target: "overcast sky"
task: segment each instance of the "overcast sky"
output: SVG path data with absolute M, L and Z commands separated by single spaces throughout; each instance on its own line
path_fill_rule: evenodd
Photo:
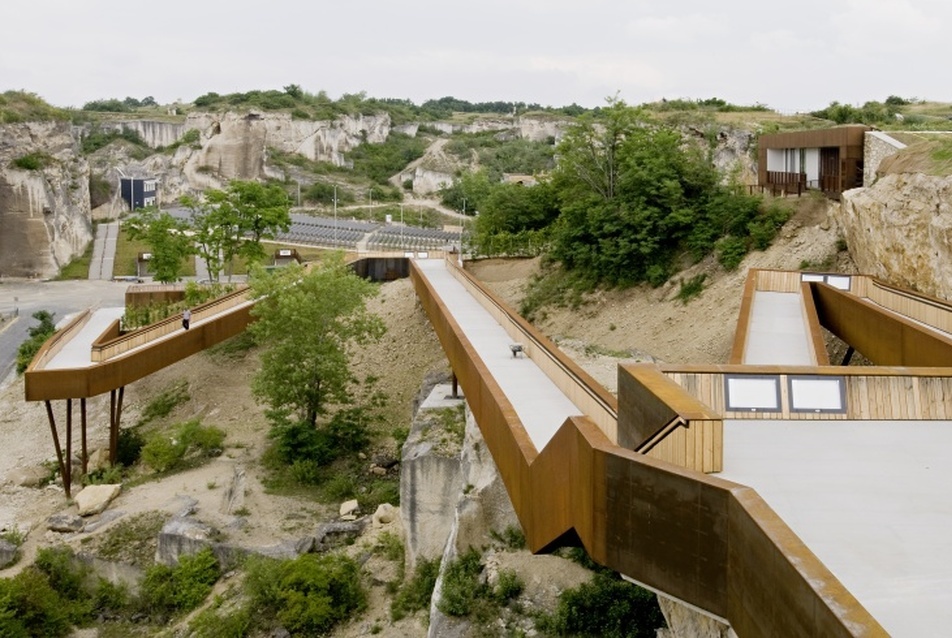
M 736 104 L 763 104 L 781 111 L 816 110 L 834 101 L 856 105 L 890 96 L 952 102 L 949 61 L 952 57 L 952 4 L 946 0 L 804 0 L 786 4 L 749 0 L 487 0 L 463 3 L 431 0 L 298 1 L 284 0 L 164 0 L 149 3 L 112 0 L 7 0 L 0 16 L 0 90 L 21 89 L 36 93 L 54 105 L 79 107 L 94 99 L 153 96 L 159 103 L 188 102 L 207 92 L 227 93 L 280 88 L 293 83 L 312 93 L 325 90 L 331 98 L 364 90 L 370 97 L 408 98 L 416 103 L 449 95 L 474 102 L 496 100 L 593 107 L 616 94 L 631 105 L 667 98 L 721 98 Z

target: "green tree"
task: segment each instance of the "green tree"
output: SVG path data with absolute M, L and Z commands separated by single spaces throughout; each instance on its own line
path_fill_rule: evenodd
M 49 337 L 53 335 L 55 330 L 54 314 L 44 310 L 33 312 L 32 317 L 40 323 L 28 329 L 29 338 L 19 346 L 16 361 L 16 369 L 18 374 L 22 374 L 29 366 L 36 354 Z
M 194 252 L 192 239 L 188 235 L 189 225 L 166 212 L 151 207 L 139 210 L 126 221 L 126 228 L 131 238 L 146 242 L 152 252 L 150 263 L 155 280 L 165 283 L 171 283 L 179 280 L 183 259 Z
M 253 293 L 261 299 L 252 311 L 257 320 L 250 328 L 257 342 L 263 345 L 260 370 L 253 381 L 253 390 L 257 397 L 269 405 L 275 414 L 295 414 L 303 422 L 313 427 L 329 403 L 346 403 L 353 378 L 349 368 L 349 352 L 353 345 L 379 339 L 385 331 L 383 320 L 367 311 L 365 304 L 367 298 L 376 293 L 376 286 L 354 274 L 339 254 L 306 271 L 302 267 L 292 266 L 270 275 L 258 272 L 252 279 Z
M 184 196 L 181 203 L 192 211 L 192 226 L 199 255 L 207 262 L 212 280 L 218 281 L 225 264 L 230 264 L 234 256 L 242 256 L 250 262 L 260 261 L 265 255 L 261 243 L 262 239 L 273 239 L 279 230 L 287 230 L 290 226 L 289 199 L 281 186 L 250 181 L 233 180 L 225 190 L 213 189 L 206 191 L 202 200 Z
M 731 235 L 747 238 L 753 230 L 766 237 L 759 223 L 752 225 L 761 202 L 720 184 L 722 178 L 710 160 L 708 148 L 687 142 L 679 130 L 647 120 L 643 111 L 613 100 L 597 120 L 587 116 L 568 132 L 559 147 L 560 163 L 552 178 L 561 211 L 552 233 L 552 256 L 586 284 L 626 285 L 646 281 L 656 285 L 664 282 L 682 255 L 698 259 L 711 252 L 720 236 Z

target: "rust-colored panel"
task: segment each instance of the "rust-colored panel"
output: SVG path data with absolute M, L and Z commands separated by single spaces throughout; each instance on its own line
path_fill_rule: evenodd
M 876 364 L 882 366 L 952 367 L 952 342 L 934 331 L 901 317 L 885 314 L 874 304 L 826 284 L 813 282 L 811 288 L 820 323 L 825 327 Z
M 888 636 L 884 630 L 802 542 L 752 489 L 739 487 L 733 491 L 729 511 L 729 608 L 726 614 L 737 636 Z
M 810 338 L 817 365 L 830 365 L 829 357 L 821 329 L 819 319 L 809 283 L 807 282 L 801 282 L 801 287 L 800 292 L 805 314 Z
M 532 552 L 552 549 L 573 530 L 594 560 L 744 628 L 738 635 L 817 636 L 881 635 L 881 627 L 817 560 L 783 570 L 775 557 L 811 555 L 805 547 L 755 493 L 733 483 L 657 461 L 613 445 L 591 419 L 576 416 L 566 420 L 542 452 L 536 453 L 507 401 L 424 278 L 414 268 L 410 271 L 419 297 L 444 348 L 505 483 Z M 769 561 L 769 570 L 759 574 L 755 568 L 760 555 Z M 753 604 L 777 591 L 784 591 L 763 607 Z M 745 542 L 753 542 L 757 550 L 743 558 Z M 737 490 L 747 490 L 745 501 L 735 499 Z M 788 606 L 775 601 L 795 601 Z

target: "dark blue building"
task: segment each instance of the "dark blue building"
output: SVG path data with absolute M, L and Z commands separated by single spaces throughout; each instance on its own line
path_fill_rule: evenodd
M 122 177 L 120 184 L 120 191 L 122 199 L 128 204 L 131 211 L 145 207 L 157 205 L 157 180 L 154 178 L 130 178 Z

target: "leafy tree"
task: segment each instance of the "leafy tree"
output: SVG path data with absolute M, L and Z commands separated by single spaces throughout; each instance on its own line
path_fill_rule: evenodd
M 265 255 L 260 243 L 264 239 L 273 239 L 279 230 L 287 230 L 290 225 L 289 201 L 287 195 L 281 187 L 275 184 L 262 184 L 257 182 L 234 180 L 223 190 L 213 189 L 205 192 L 203 201 L 188 197 L 182 197 L 182 204 L 192 210 L 192 225 L 199 254 L 208 264 L 211 278 L 217 281 L 224 266 L 236 256 L 242 256 L 250 262 L 260 261 Z
M 18 374 L 25 372 L 40 348 L 55 331 L 54 314 L 44 310 L 33 312 L 32 317 L 40 323 L 28 329 L 29 338 L 20 345 L 17 352 L 16 369 Z
M 168 213 L 150 207 L 138 211 L 126 221 L 126 227 L 131 238 L 146 242 L 152 252 L 150 263 L 155 279 L 166 284 L 179 280 L 183 259 L 194 252 L 192 239 L 186 233 L 190 229 L 187 223 L 174 217 Z
M 584 285 L 625 285 L 646 281 L 656 286 L 664 282 L 681 255 L 699 259 L 714 250 L 716 241 L 727 234 L 745 239 L 756 231 L 758 248 L 776 231 L 773 219 L 757 223 L 761 201 L 720 184 L 720 176 L 707 155 L 708 149 L 686 142 L 678 129 L 650 122 L 642 109 L 634 109 L 618 101 L 612 101 L 600 113 L 601 118 L 585 117 L 567 133 L 559 147 L 560 164 L 552 179 L 562 211 L 552 231 L 553 245 L 551 254 Z
M 271 275 L 257 273 L 252 280 L 253 292 L 261 299 L 252 311 L 258 320 L 249 327 L 257 342 L 263 345 L 261 368 L 253 382 L 253 391 L 259 399 L 269 404 L 275 414 L 295 414 L 303 422 L 314 428 L 320 414 L 324 414 L 327 403 L 346 403 L 353 377 L 349 369 L 349 350 L 353 345 L 379 339 L 385 330 L 382 320 L 366 311 L 365 300 L 377 292 L 373 284 L 357 276 L 338 254 L 308 271 L 293 265 Z

